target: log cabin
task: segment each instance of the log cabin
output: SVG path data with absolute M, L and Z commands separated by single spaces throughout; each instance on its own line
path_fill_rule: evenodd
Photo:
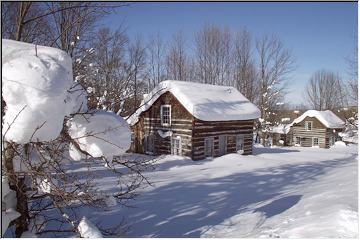
M 345 124 L 343 120 L 342 120 L 331 111 L 329 110 L 324 111 L 308 110 L 299 117 L 294 120 L 291 124 L 292 139 L 293 145 L 297 146 L 308 147 L 313 147 L 328 148 L 333 145 L 337 140 L 341 140 L 338 134 L 341 132 Z
M 260 117 L 260 112 L 258 108 L 240 93 L 237 89 L 227 86 L 220 86 L 189 82 L 168 80 L 160 83 L 144 98 L 139 109 L 127 119 L 132 131 L 132 141 L 130 151 L 138 153 L 158 155 L 165 154 L 171 154 L 187 156 L 194 160 L 199 160 L 204 158 L 221 156 L 228 153 L 238 152 L 244 154 L 252 154 L 253 134 L 254 120 Z

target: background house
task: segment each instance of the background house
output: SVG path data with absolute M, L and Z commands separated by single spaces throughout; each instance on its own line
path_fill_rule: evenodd
M 329 110 L 324 111 L 308 110 L 299 117 L 294 120 L 291 125 L 292 137 L 293 145 L 297 146 L 312 147 L 317 146 L 323 148 L 328 148 L 336 142 L 334 141 L 340 140 L 339 133 L 344 128 L 345 122 L 342 120 L 331 111 Z
M 258 108 L 242 95 L 239 91 L 232 87 L 168 80 L 160 83 L 145 97 L 140 108 L 128 119 L 133 135 L 131 150 L 138 153 L 158 154 L 172 154 L 188 156 L 195 160 L 211 157 L 219 156 L 229 153 L 238 151 L 244 154 L 252 154 L 252 140 L 254 120 L 260 117 L 260 112 Z

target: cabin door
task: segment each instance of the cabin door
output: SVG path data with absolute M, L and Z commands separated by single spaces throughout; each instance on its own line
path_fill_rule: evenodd
M 236 151 L 239 153 L 243 154 L 244 150 L 244 135 L 237 135 L 236 138 Z
M 227 139 L 226 135 L 223 135 L 219 136 L 219 155 L 221 156 L 226 154 L 227 148 L 226 150 L 227 143 Z
M 182 155 L 181 152 L 181 137 L 177 136 L 179 137 L 175 137 L 171 139 L 171 154 L 178 155 Z
M 154 134 L 151 133 L 150 135 L 146 135 L 144 139 L 145 151 L 145 153 L 150 154 L 154 154 Z

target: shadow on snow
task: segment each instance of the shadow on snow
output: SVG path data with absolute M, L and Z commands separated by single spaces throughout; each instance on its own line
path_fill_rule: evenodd
M 312 181 L 332 168 L 348 163 L 351 158 L 337 159 L 308 164 L 292 165 L 284 165 L 272 168 L 260 169 L 255 172 L 242 172 L 223 177 L 199 180 L 195 182 L 189 182 L 185 180 L 181 182 L 173 182 L 165 186 L 157 187 L 151 191 L 142 193 L 135 201 L 136 208 L 122 208 L 106 214 L 105 223 L 113 226 L 118 219 L 124 217 L 131 228 L 127 235 L 131 237 L 149 236 L 154 237 L 200 237 L 202 231 L 198 228 L 215 226 L 227 219 L 244 211 L 263 212 L 266 218 L 270 218 L 287 210 L 297 204 L 301 200 L 301 195 L 287 195 L 286 193 L 297 185 L 307 183 Z

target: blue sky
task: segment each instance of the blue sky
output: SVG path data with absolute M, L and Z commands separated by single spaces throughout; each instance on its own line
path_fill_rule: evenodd
M 141 35 L 146 38 L 150 35 L 159 32 L 164 40 L 168 41 L 175 32 L 182 30 L 186 38 L 190 52 L 193 47 L 194 34 L 206 23 L 221 26 L 226 26 L 235 31 L 241 27 L 246 26 L 255 38 L 264 34 L 276 34 L 292 52 L 297 61 L 297 68 L 292 74 L 289 84 L 289 93 L 286 101 L 296 104 L 303 102 L 303 93 L 307 81 L 316 70 L 327 69 L 339 73 L 344 79 L 348 78 L 346 62 L 345 58 L 352 54 L 357 43 L 357 3 L 333 3 L 329 2 L 319 3 L 255 3 L 238 2 L 234 3 L 135 3 L 127 7 L 119 9 L 117 13 L 111 15 L 104 20 L 103 25 L 115 29 L 122 23 L 127 27 L 127 32 L 130 36 Z

